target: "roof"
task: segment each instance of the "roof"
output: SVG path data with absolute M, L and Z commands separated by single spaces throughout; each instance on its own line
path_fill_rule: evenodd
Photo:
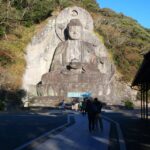
M 144 59 L 135 77 L 132 83 L 132 86 L 137 86 L 141 84 L 148 83 L 150 84 L 150 51 L 144 54 Z

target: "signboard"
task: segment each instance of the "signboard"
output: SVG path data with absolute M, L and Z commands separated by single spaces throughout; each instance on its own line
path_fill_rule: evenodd
M 78 98 L 89 97 L 91 96 L 91 93 L 89 92 L 68 92 L 67 94 L 67 98 L 68 97 L 76 98 L 74 97 Z

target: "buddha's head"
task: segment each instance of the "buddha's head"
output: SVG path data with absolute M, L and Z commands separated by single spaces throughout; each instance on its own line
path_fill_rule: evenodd
M 77 40 L 81 38 L 82 30 L 82 25 L 79 19 L 74 19 L 70 20 L 70 21 L 67 27 L 68 29 L 69 38 L 73 40 Z

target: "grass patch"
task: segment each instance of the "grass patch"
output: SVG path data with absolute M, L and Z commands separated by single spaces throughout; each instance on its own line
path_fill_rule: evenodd
M 6 65 L 2 64 L 2 59 L 0 62 L 1 66 L 2 69 L 3 67 L 3 72 L 1 72 L 5 77 L 3 78 L 2 76 L 0 79 L 0 83 L 7 87 L 8 86 L 10 87 L 8 88 L 14 89 L 19 88 L 21 85 L 22 76 L 24 71 L 25 65 L 25 58 L 24 60 L 25 49 L 27 45 L 31 40 L 35 32 L 35 26 L 31 26 L 30 28 L 22 26 L 20 26 L 12 32 L 14 33 L 12 34 L 7 35 L 7 38 L 2 38 L 4 39 L 0 40 L 0 52 L 7 52 L 7 53 L 12 55 L 12 56 L 10 59 L 12 60 L 8 62 L 8 60 L 3 60 L 3 62 L 6 61 L 7 61 Z M 2 54 L 5 55 L 7 54 Z M 5 59 L 5 57 L 3 58 Z M 10 84 L 7 84 L 8 83 Z
M 125 100 L 123 101 L 124 103 L 125 108 L 129 109 L 133 109 L 134 107 L 134 105 L 132 101 L 130 100 Z

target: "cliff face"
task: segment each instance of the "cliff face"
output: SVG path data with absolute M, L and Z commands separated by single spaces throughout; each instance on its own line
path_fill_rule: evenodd
M 41 81 L 41 78 L 43 74 L 49 71 L 50 66 L 54 52 L 56 48 L 56 47 L 60 41 L 55 32 L 55 17 L 51 17 L 48 21 L 48 24 L 44 27 L 43 27 L 42 31 L 41 31 L 34 36 L 31 42 L 32 43 L 29 43 L 26 49 L 27 54 L 25 57 L 27 66 L 26 67 L 25 73 L 23 76 L 23 88 L 28 91 L 32 91 L 30 92 L 34 94 L 32 95 L 36 95 L 35 86 L 36 85 Z M 32 89 L 33 86 L 33 90 L 30 89 Z
M 63 34 L 59 32 L 58 27 L 58 23 L 62 30 L 66 28 L 66 25 L 61 23 L 66 22 L 62 17 L 63 11 L 58 17 L 54 16 L 49 19 L 47 25 L 38 34 L 34 36 L 31 43 L 27 46 L 26 53 L 26 64 L 27 64 L 25 72 L 23 76 L 23 87 L 27 92 L 29 96 L 33 97 L 40 93 L 39 97 L 40 96 L 62 96 L 67 95 L 68 92 L 91 92 L 93 97 L 94 96 L 98 97 L 102 100 L 108 103 L 113 104 L 120 103 L 124 100 L 130 99 L 135 101 L 136 92 L 131 89 L 128 85 L 124 83 L 119 81 L 120 79 L 115 68 L 116 68 L 109 54 L 108 50 L 96 35 L 89 30 L 92 28 L 92 21 L 88 30 L 86 20 L 91 17 L 84 17 L 84 10 L 79 12 L 81 25 L 83 21 L 83 28 L 85 25 L 87 31 L 83 32 L 83 42 L 89 42 L 88 46 L 80 46 L 82 47 L 81 51 L 89 49 L 90 43 L 93 43 L 95 46 L 94 50 L 97 57 L 100 60 L 97 65 L 98 71 L 95 71 L 94 68 L 90 69 L 88 63 L 86 66 L 82 66 L 85 72 L 80 75 L 79 71 L 74 71 L 73 73 L 67 72 L 68 80 L 65 81 L 65 79 L 61 74 L 62 81 L 59 81 L 61 77 L 58 77 L 62 70 L 57 74 L 57 72 L 51 73 L 50 67 L 54 62 L 58 65 L 55 61 L 55 57 L 59 57 L 61 56 L 57 56 L 57 48 L 63 38 L 64 41 Z M 66 60 L 71 60 L 70 56 L 71 57 L 77 58 L 74 48 L 77 46 L 79 50 L 80 44 L 72 40 L 69 42 L 68 40 L 67 43 L 71 43 L 71 47 L 69 48 L 69 52 L 73 48 L 71 55 L 65 55 Z M 76 13 L 81 10 L 78 7 L 68 8 L 68 14 L 72 9 L 76 9 L 73 11 Z M 81 57 L 86 59 L 90 56 L 81 53 Z M 81 75 L 87 80 L 83 82 L 79 79 Z M 61 89 L 61 94 L 64 92 L 64 95 L 58 94 L 60 87 Z M 42 85 L 39 92 L 37 89 L 41 83 Z M 67 49 L 68 48 L 63 48 L 58 54 Z M 71 88 L 67 89 L 63 89 L 66 85 Z M 75 84 L 75 78 L 78 77 L 77 84 Z M 55 81 L 53 80 L 57 80 L 55 84 L 53 89 L 52 85 Z M 86 88 L 83 88 L 84 84 L 87 84 Z M 60 17 L 61 15 L 61 22 L 58 21 Z M 42 76 L 46 73 L 45 77 Z M 61 57 L 62 58 L 64 54 L 63 53 Z M 91 81 L 88 81 L 90 77 Z M 78 87 L 76 90 L 75 86 Z M 74 85 L 72 82 L 73 79 Z M 58 82 L 59 86 L 57 87 Z
M 123 89 L 119 92 L 125 92 L 121 95 L 132 95 L 129 86 L 125 85 L 126 89 L 122 85 L 126 83 L 130 84 L 141 62 L 142 57 L 141 53 L 146 51 L 150 49 L 150 30 L 144 28 L 131 18 L 127 17 L 122 14 L 118 14 L 113 11 L 109 9 L 101 9 L 98 5 L 95 0 L 85 0 L 79 1 L 73 0 L 67 1 L 69 0 L 58 1 L 54 0 L 40 1 L 29 1 L 9 1 L 7 3 L 2 1 L 0 3 L 0 49 L 0 85 L 1 89 L 11 90 L 15 90 L 21 88 L 22 84 L 22 77 L 23 79 L 23 87 L 28 90 L 28 86 L 29 84 L 33 85 L 37 84 L 40 80 L 42 74 L 48 72 L 51 62 L 52 54 L 60 41 L 57 37 L 54 32 L 54 27 L 55 21 L 54 16 L 56 17 L 61 10 L 69 6 L 76 5 L 84 8 L 89 11 L 92 16 L 94 20 L 94 31 L 100 40 L 102 48 L 107 49 L 108 57 L 110 61 L 114 64 L 116 68 L 115 79 L 112 83 L 113 86 L 110 86 L 112 93 L 113 99 L 117 99 L 116 96 L 117 90 L 113 92 L 113 87 L 116 86 L 121 87 L 118 89 Z M 38 32 L 34 37 L 31 43 L 27 45 L 32 38 L 36 27 L 36 30 L 38 25 L 41 28 L 41 21 L 50 16 L 53 16 L 49 18 L 49 23 L 44 27 L 42 31 Z M 31 91 L 36 95 L 35 87 Z M 26 57 L 24 60 L 24 56 L 27 51 Z M 9 16 L 6 19 L 6 13 Z M 125 99 L 120 96 L 119 100 L 120 99 Z M 53 46 L 49 44 L 53 42 Z M 25 60 L 28 64 L 26 66 Z M 28 9 L 29 6 L 32 9 Z M 26 45 L 27 46 L 26 51 L 25 50 Z M 6 9 L 8 7 L 11 9 Z

